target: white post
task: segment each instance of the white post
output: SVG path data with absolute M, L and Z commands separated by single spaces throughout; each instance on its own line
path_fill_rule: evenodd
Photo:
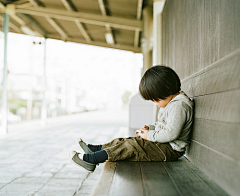
M 44 48 L 44 63 L 43 67 L 44 65 L 43 80 L 43 97 L 42 101 L 41 114 L 41 123 L 44 127 L 47 123 L 47 111 L 46 96 L 47 81 L 45 80 L 47 80 L 46 75 L 46 44 L 47 40 L 45 37 Z
M 32 82 L 32 78 L 30 75 L 30 85 L 31 85 L 29 90 L 28 92 L 27 107 L 27 120 L 32 120 L 32 111 L 33 99 L 33 95 Z
M 143 9 L 143 35 L 141 40 L 141 44 L 143 56 L 143 67 L 142 74 L 143 76 L 144 72 L 152 66 L 152 42 L 153 24 L 153 11 L 152 7 L 148 6 Z
M 162 13 L 165 1 L 166 0 L 154 0 L 153 7 L 153 44 L 153 65 L 157 65 L 162 64 Z
M 154 0 L 153 7 L 153 50 L 152 59 L 153 65 L 158 65 L 162 64 L 162 13 L 165 1 L 166 0 Z M 157 118 L 158 109 L 159 108 L 155 107 L 153 113 L 154 111 L 154 120 L 158 119 Z
M 33 71 L 34 62 L 33 58 L 34 50 L 33 41 L 32 43 L 30 53 L 30 58 L 31 60 L 29 66 L 29 74 L 28 72 L 29 76 L 28 78 L 29 82 L 29 85 L 27 101 L 27 119 L 28 121 L 32 120 L 32 116 L 33 104 L 33 84 L 32 86 L 33 78 L 33 73 L 32 69 Z
M 7 13 L 3 13 L 4 19 L 3 29 L 4 33 L 4 66 L 3 73 L 2 90 L 2 111 L 1 128 L 1 134 L 5 134 L 8 132 L 7 129 L 7 117 L 8 113 L 7 98 L 7 76 L 8 72 L 7 67 L 7 37 L 9 29 L 9 16 Z

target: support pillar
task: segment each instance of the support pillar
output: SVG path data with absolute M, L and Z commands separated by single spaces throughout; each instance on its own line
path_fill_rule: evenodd
M 157 65 L 162 64 L 162 13 L 165 1 L 166 0 L 154 0 L 153 5 L 153 65 Z
M 142 44 L 141 42 L 143 57 L 143 67 L 142 74 L 148 69 L 152 66 L 152 45 L 153 21 L 153 10 L 152 6 L 148 6 L 143 9 L 143 35 L 141 40 Z
M 43 78 L 43 96 L 41 110 L 41 123 L 44 127 L 47 123 L 47 110 L 46 91 L 47 85 L 46 70 L 46 46 L 47 40 L 45 37 L 44 48 L 44 63 L 43 67 L 44 65 Z
M 165 1 L 166 0 L 154 0 L 153 5 L 153 55 L 152 57 L 153 65 L 158 65 L 162 64 L 162 13 Z M 157 118 L 157 114 L 159 110 L 156 106 L 154 109 L 154 115 L 155 121 Z
M 8 113 L 7 94 L 7 76 L 8 72 L 7 67 L 7 38 L 9 30 L 9 22 L 10 24 L 9 16 L 7 13 L 3 13 L 4 21 L 3 27 L 4 37 L 4 66 L 3 73 L 2 90 L 2 97 L 1 95 L 2 101 L 2 111 L 1 128 L 1 134 L 6 134 L 7 132 L 7 117 Z

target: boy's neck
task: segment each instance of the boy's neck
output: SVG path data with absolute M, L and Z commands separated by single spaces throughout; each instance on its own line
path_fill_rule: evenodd
M 179 92 L 173 95 L 172 96 L 169 101 L 168 103 L 172 101 L 176 96 L 180 94 Z M 164 106 L 163 108 L 165 108 Z
M 173 95 L 168 96 L 167 98 L 163 100 L 155 101 L 154 102 L 158 107 L 165 108 L 169 102 L 173 99 L 178 95 L 181 94 L 179 92 Z
M 176 96 L 180 94 L 179 92 L 173 95 L 171 100 L 175 98 Z

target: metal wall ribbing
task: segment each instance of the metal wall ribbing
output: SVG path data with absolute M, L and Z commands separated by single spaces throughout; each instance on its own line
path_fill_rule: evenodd
M 195 116 L 193 130 L 192 141 L 187 155 L 194 163 L 228 192 L 233 195 L 238 195 L 240 192 L 240 130 L 240 68 L 240 0 L 167 0 L 163 12 L 163 63 L 175 69 L 182 81 L 182 89 L 191 97 L 195 99 Z

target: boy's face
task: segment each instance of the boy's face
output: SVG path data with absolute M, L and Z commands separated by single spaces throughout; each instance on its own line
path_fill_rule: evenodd
M 163 100 L 161 99 L 158 101 L 154 101 L 155 104 L 159 107 L 165 108 L 170 101 L 172 100 L 173 96 L 172 95 Z

